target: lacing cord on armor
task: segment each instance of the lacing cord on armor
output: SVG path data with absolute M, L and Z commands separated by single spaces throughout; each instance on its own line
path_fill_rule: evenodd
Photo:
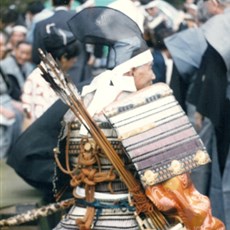
M 127 200 L 123 200 L 109 204 L 106 204 L 98 200 L 92 201 L 94 202 L 88 202 L 84 200 L 77 199 L 76 201 L 76 205 L 79 205 L 85 207 L 94 207 L 96 210 L 96 217 L 94 221 L 94 223 L 92 223 L 91 227 L 92 229 L 94 225 L 95 226 L 101 214 L 103 209 L 119 209 L 123 211 L 124 212 L 128 210 L 128 211 L 133 212 L 135 211 L 135 208 L 132 206 L 130 206 Z
M 71 176 L 70 185 L 74 188 L 79 185 L 84 184 L 85 186 L 85 202 L 94 203 L 94 198 L 95 184 L 103 182 L 109 182 L 108 188 L 112 190 L 111 182 L 116 179 L 116 175 L 114 172 L 114 168 L 112 167 L 107 171 L 101 171 L 101 164 L 99 154 L 100 156 L 101 152 L 99 148 L 94 141 L 90 141 L 87 137 L 83 137 L 80 142 L 80 148 L 77 165 L 75 165 L 71 170 L 69 155 L 69 148 L 70 140 L 71 126 L 69 123 L 68 128 L 66 139 L 65 156 L 65 169 L 59 160 L 58 155 L 60 153 L 59 149 L 55 149 L 54 154 L 56 163 L 62 172 Z M 76 220 L 77 225 L 79 226 L 81 230 L 85 229 L 89 229 L 92 224 L 94 218 L 95 212 L 95 207 L 91 205 L 87 207 L 85 216 L 82 218 Z M 73 196 L 77 199 L 84 197 L 79 197 L 79 195 L 75 193 L 75 190 L 73 190 Z
M 66 143 L 65 154 L 66 164 L 66 168 L 63 167 L 57 155 L 61 153 L 58 149 L 54 149 L 54 155 L 56 163 L 59 168 L 62 172 L 71 176 L 72 177 L 71 182 L 71 187 L 75 187 L 83 182 L 88 185 L 94 185 L 101 182 L 107 181 L 111 181 L 115 180 L 116 176 L 117 175 L 113 173 L 113 166 L 109 171 L 105 172 L 101 172 L 101 166 L 99 158 L 97 153 L 97 149 L 95 147 L 90 157 L 85 157 L 84 154 L 84 142 L 88 141 L 88 139 L 86 138 L 82 138 L 80 145 L 80 152 L 77 166 L 71 170 L 70 168 L 69 157 L 69 150 L 68 146 L 69 146 L 70 129 L 70 125 L 69 125 L 67 134 Z M 87 167 L 94 165 L 96 163 L 97 163 L 98 169 L 86 168 L 78 167 L 80 166 Z M 75 172 L 80 168 L 81 172 L 76 175 Z
M 112 170 L 105 172 L 96 172 L 96 169 L 90 169 L 92 170 L 86 169 L 81 169 L 81 171 L 78 175 L 74 175 L 72 178 L 70 183 L 72 187 L 75 187 L 81 184 L 82 183 L 92 186 L 97 184 L 98 183 L 107 181 L 111 181 L 115 180 L 116 176 L 115 173 L 111 172 Z
M 95 214 L 95 208 L 92 206 L 87 206 L 86 209 L 85 217 L 76 219 L 76 224 L 79 226 L 80 230 L 92 229 L 91 228 L 91 227 Z M 94 202 L 94 198 L 95 186 L 90 186 L 86 185 L 85 187 L 86 193 L 86 202 Z
M 137 187 L 133 187 L 133 189 L 129 191 L 132 193 L 132 194 L 134 198 L 132 202 L 134 203 L 135 201 L 135 205 L 137 214 L 143 213 L 146 212 L 152 212 L 153 210 L 153 206 L 151 202 L 140 192 L 140 186 L 135 186 Z
M 54 155 L 55 161 L 57 165 L 62 172 L 71 176 L 71 178 L 76 170 L 76 169 L 75 167 L 72 171 L 70 168 L 69 159 L 69 149 L 68 145 L 69 147 L 70 133 L 71 129 L 70 128 L 70 124 L 68 124 L 68 128 L 66 140 L 65 156 L 66 162 L 66 169 L 63 167 L 58 157 L 58 154 L 60 154 L 60 152 L 59 148 L 54 148 L 53 153 L 54 151 Z

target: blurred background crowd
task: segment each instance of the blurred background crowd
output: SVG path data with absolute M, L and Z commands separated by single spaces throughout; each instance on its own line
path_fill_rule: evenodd
M 230 1 L 180 0 L 169 1 L 157 0 L 113 0 L 43 1 L 34 0 L 20 1 L 1 1 L 0 28 L 0 97 L 1 101 L 0 116 L 0 138 L 1 158 L 7 158 L 7 154 L 17 138 L 27 127 L 46 111 L 46 109 L 58 98 L 48 90 L 41 80 L 34 82 L 37 71 L 37 66 L 40 62 L 37 48 L 42 48 L 51 52 L 55 50 L 57 45 L 61 47 L 66 44 L 54 39 L 46 42 L 39 27 L 46 26 L 43 22 L 48 23 L 47 19 L 55 16 L 56 12 L 64 9 L 72 15 L 82 10 L 86 7 L 97 6 L 108 6 L 122 11 L 136 21 L 140 28 L 147 43 L 152 51 L 154 59 L 153 70 L 156 76 L 155 82 L 163 82 L 169 84 L 172 88 L 176 97 L 204 142 L 211 156 L 213 163 L 193 173 L 195 183 L 200 191 L 206 195 L 210 196 L 214 206 L 214 215 L 227 223 L 227 216 L 229 212 L 229 202 L 224 202 L 224 196 L 230 193 L 229 184 L 229 177 L 224 177 L 229 164 L 229 139 L 229 123 L 227 117 L 229 113 L 230 51 L 230 41 L 229 17 Z M 63 69 L 68 64 L 66 70 L 75 80 L 75 84 L 81 84 L 102 71 L 106 64 L 106 47 L 94 47 L 89 45 L 83 48 L 83 57 L 79 57 L 75 69 L 73 63 L 62 63 Z M 216 78 L 212 82 L 212 87 L 203 88 L 198 84 L 198 80 L 203 81 L 204 79 L 198 77 L 209 73 L 216 73 Z M 223 15 L 227 16 L 218 20 L 210 21 L 217 15 Z M 198 96 L 206 94 L 206 105 Z M 210 99 L 212 110 L 203 107 L 208 104 Z M 219 92 L 224 93 L 223 100 L 219 100 Z M 215 115 L 216 110 L 221 111 L 220 115 Z M 84 65 L 84 70 L 79 71 L 80 66 Z M 57 59 L 62 60 L 61 56 L 56 55 Z M 228 103 L 224 102 L 227 97 Z M 65 19 L 61 19 L 65 24 Z
M 0 53 L 1 63 L 0 67 L 1 73 L 1 119 L 1 157 L 5 156 L 11 145 L 20 133 L 36 118 L 41 115 L 48 106 L 56 99 L 54 94 L 47 96 L 47 100 L 43 96 L 33 95 L 39 105 L 31 106 L 31 99 L 32 87 L 30 74 L 35 70 L 40 61 L 38 53 L 38 48 L 47 49 L 42 42 L 43 38 L 41 37 L 40 32 L 35 31 L 36 24 L 40 21 L 52 16 L 55 8 L 59 7 L 61 1 L 57 1 L 57 6 L 50 1 L 30 1 L 1 1 L 0 36 Z M 149 1 L 145 0 L 139 1 L 126 1 L 102 0 L 81 0 L 77 1 L 72 1 L 68 4 L 64 4 L 67 10 L 73 14 L 80 11 L 86 7 L 95 6 L 110 6 L 123 11 L 134 19 L 138 18 L 138 23 L 150 47 L 154 50 L 153 54 L 157 60 L 161 61 L 162 56 L 166 51 L 163 40 L 166 36 L 171 35 L 176 32 L 191 27 L 196 27 L 205 20 L 206 15 L 201 15 L 198 3 L 194 1 L 170 1 L 171 3 L 164 1 Z M 89 47 L 87 49 L 87 62 L 90 72 L 84 73 L 87 77 L 77 76 L 77 83 L 81 82 L 91 75 L 95 75 L 105 66 L 105 59 L 103 55 L 107 52 L 104 47 Z M 162 65 L 158 66 L 158 61 L 154 63 L 155 74 L 157 75 L 157 81 L 165 81 L 166 74 L 161 72 Z M 70 75 L 77 73 L 73 71 Z

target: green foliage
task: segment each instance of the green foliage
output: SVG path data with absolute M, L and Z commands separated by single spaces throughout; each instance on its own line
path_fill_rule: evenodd
M 14 5 L 18 11 L 23 13 L 25 11 L 27 4 L 31 2 L 33 0 L 0 0 L 1 11 L 2 10 L 7 9 L 9 6 Z
M 174 6 L 179 9 L 181 9 L 183 5 L 183 3 L 186 1 L 184 0 L 164 0 L 166 1 Z

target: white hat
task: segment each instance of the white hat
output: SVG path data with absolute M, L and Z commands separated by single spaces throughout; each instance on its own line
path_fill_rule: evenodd
M 12 33 L 16 32 L 20 32 L 26 34 L 27 34 L 27 28 L 23 26 L 19 25 L 17 25 L 12 28 Z

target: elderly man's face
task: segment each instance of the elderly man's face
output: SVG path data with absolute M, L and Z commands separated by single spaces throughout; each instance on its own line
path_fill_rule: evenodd
M 142 65 L 143 66 L 133 68 L 132 72 L 137 90 L 139 90 L 150 85 L 152 85 L 152 82 L 155 78 L 155 76 L 152 70 L 152 62 L 149 62 L 149 63 Z
M 147 8 L 146 11 L 149 15 L 153 17 L 157 15 L 159 13 L 159 9 L 156 7 L 150 7 L 152 8 Z
M 219 3 L 218 0 L 206 0 L 208 1 L 204 1 L 204 7 L 206 7 L 207 11 L 211 17 L 212 16 L 222 13 L 223 13 L 223 9 Z
M 22 32 L 16 31 L 11 35 L 11 36 L 10 40 L 13 46 L 17 46 L 15 45 L 20 42 L 25 40 L 26 36 L 26 34 Z
M 32 50 L 32 46 L 29 44 L 24 43 L 20 44 L 16 49 L 15 47 L 15 56 L 18 63 L 22 65 L 26 63 L 26 62 L 31 60 Z

